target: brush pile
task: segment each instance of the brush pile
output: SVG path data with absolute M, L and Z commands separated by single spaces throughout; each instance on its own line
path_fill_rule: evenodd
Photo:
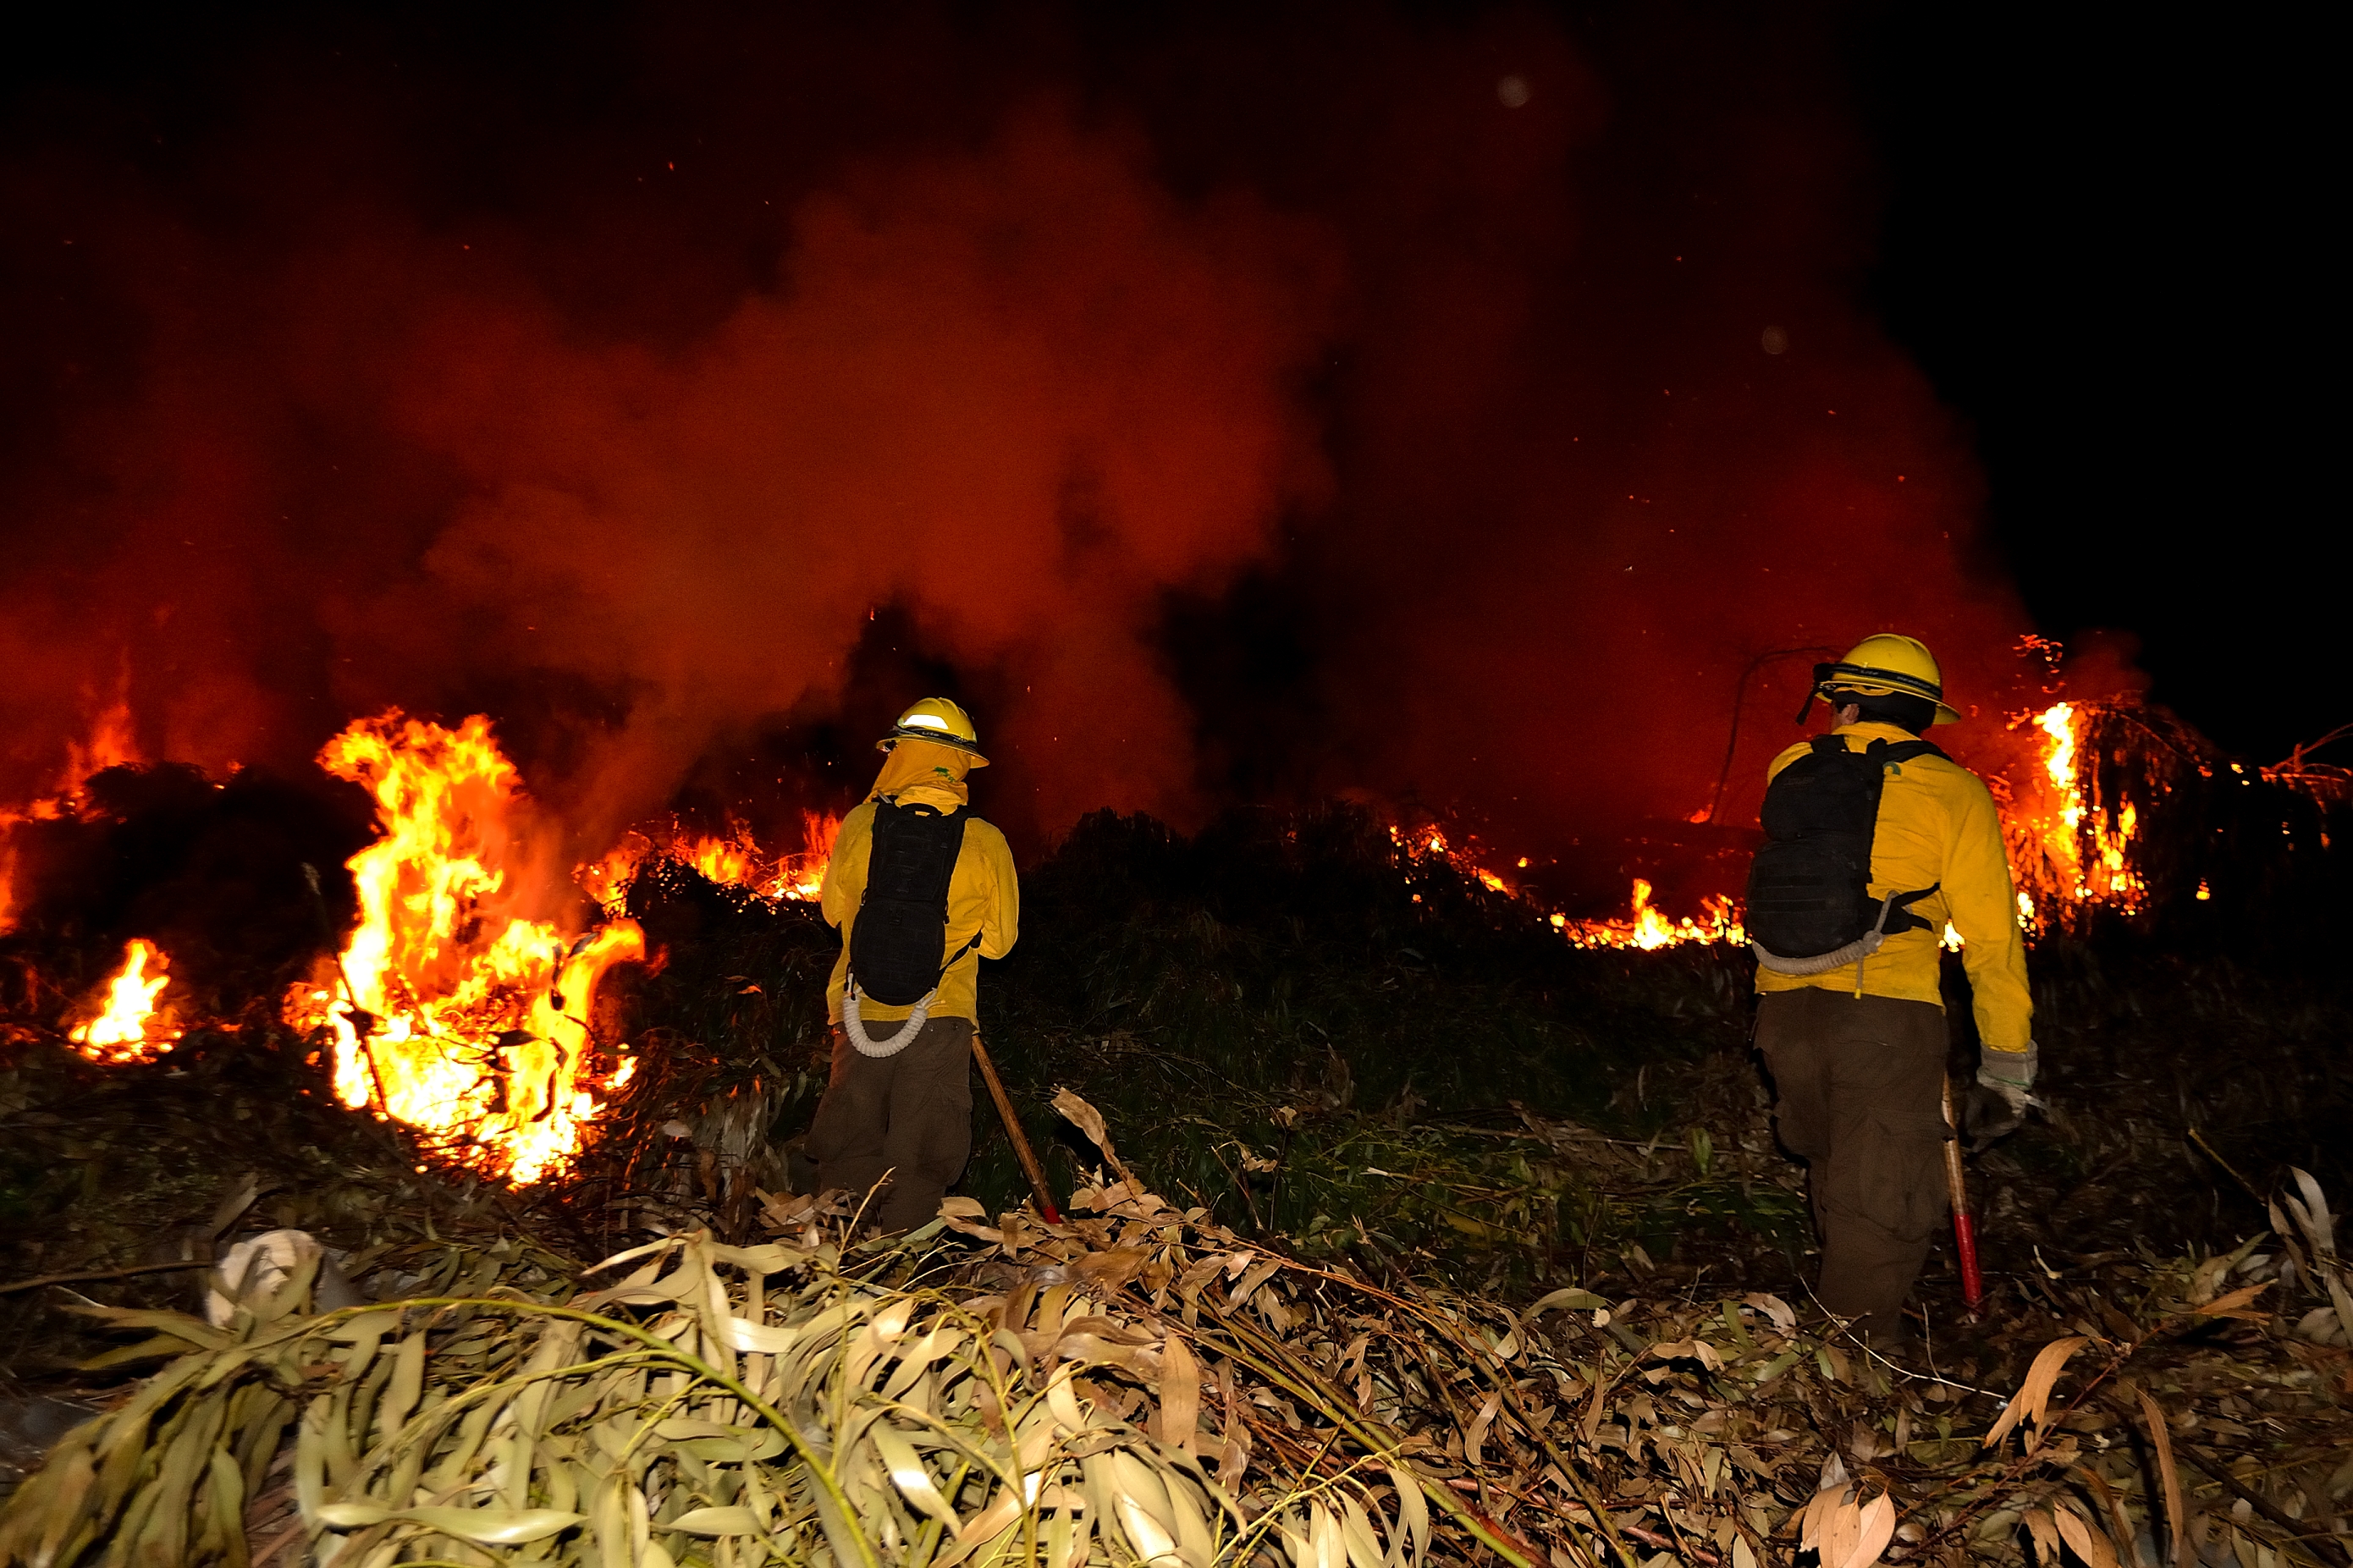
M 854 1243 L 848 1215 L 799 1198 L 765 1199 L 765 1243 L 728 1247 L 702 1229 L 636 1247 L 568 1279 L 529 1247 L 406 1248 L 362 1261 L 377 1304 L 313 1315 L 305 1272 L 221 1327 L 168 1311 L 96 1309 L 101 1323 L 147 1336 L 106 1359 L 164 1366 L 63 1441 L 0 1513 L 0 1562 L 35 1563 L 457 1563 L 1190 1564 L 1628 1563 L 2021 1560 L 2155 1563 L 2160 1542 L 2209 1562 L 2340 1563 L 2348 1503 L 2348 1282 L 2317 1187 L 2292 1199 L 2272 1246 L 2135 1274 L 2139 1297 L 2065 1285 L 1938 1372 L 1936 1355 L 1888 1363 L 1772 1295 L 1656 1300 L 1558 1289 L 1520 1309 L 1439 1288 L 1381 1283 L 1253 1242 L 1153 1195 L 1121 1163 L 1093 1108 L 1066 1094 L 1057 1107 L 1102 1150 L 1110 1173 L 1072 1195 L 1062 1225 L 952 1198 L 940 1224 L 909 1237 Z M 1961 1368 L 2005 1361 L 2000 1342 L 2035 1352 L 2020 1387 L 1979 1388 Z M 2296 1292 L 2320 1301 L 2291 1321 L 2274 1310 Z

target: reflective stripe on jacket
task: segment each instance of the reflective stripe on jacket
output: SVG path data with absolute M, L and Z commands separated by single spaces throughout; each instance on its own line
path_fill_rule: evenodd
M 950 882 L 943 961 L 979 936 L 977 950 L 964 952 L 944 974 L 930 1016 L 976 1020 L 977 959 L 1003 957 L 1017 942 L 1019 907 L 1018 879 L 1008 843 L 997 827 L 976 816 L 967 825 Z M 828 862 L 820 894 L 823 917 L 841 931 L 842 951 L 833 969 L 828 989 L 828 1017 L 839 1024 L 850 939 L 864 892 L 871 857 L 875 805 L 871 799 L 853 809 L 843 822 Z M 861 1018 L 884 1024 L 907 1017 L 913 1008 L 861 1000 Z
M 1986 786 L 1974 773 L 1941 757 L 1922 756 L 1891 769 L 1885 780 L 1874 837 L 1869 894 L 1874 900 L 1938 885 L 1938 890 L 1911 906 L 1930 928 L 1899 932 L 1861 963 L 1815 976 L 1790 976 L 1758 968 L 1756 986 L 1763 994 L 1814 987 L 1941 1005 L 1938 942 L 1947 921 L 1960 935 L 1980 1039 L 1997 1050 L 2023 1051 L 2031 1037 L 2031 1006 L 2016 901 L 1997 809 Z M 1866 721 L 1837 728 L 1851 752 L 1862 752 L 1875 739 L 1895 743 L 1917 738 L 1894 725 Z M 1768 769 L 1768 782 L 1810 749 L 1802 742 L 1780 753 Z

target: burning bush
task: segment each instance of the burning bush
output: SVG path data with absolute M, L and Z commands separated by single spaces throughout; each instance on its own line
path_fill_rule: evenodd
M 2334 851 L 2353 806 L 2353 776 L 2298 759 L 2270 769 L 2231 758 L 2161 707 L 2133 702 L 2060 704 L 2038 716 L 2036 725 L 2049 737 L 2041 810 L 2020 810 L 2022 791 L 2009 790 L 2013 871 L 2038 922 L 2084 931 L 2113 920 L 2163 941 L 2202 944 L 2284 941 L 2302 948 L 2348 893 L 2344 863 Z
M 13 927 L 0 932 L 0 1007 L 19 1017 L 58 1019 L 121 971 L 131 942 L 145 939 L 171 973 L 170 1002 L 187 1019 L 235 1020 L 257 1005 L 271 1015 L 278 996 L 318 959 L 333 923 L 349 920 L 357 903 L 344 861 L 370 839 L 369 802 L 323 775 L 290 779 L 246 769 L 217 784 L 190 766 L 164 763 L 105 768 L 8 830 L 17 901 Z M 307 864 L 318 878 L 315 891 L 303 873 Z

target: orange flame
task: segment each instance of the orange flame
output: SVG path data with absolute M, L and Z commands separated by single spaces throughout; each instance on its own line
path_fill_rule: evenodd
M 14 929 L 16 919 L 13 885 L 17 854 L 10 837 L 10 830 L 22 816 L 5 809 L 0 809 L 0 936 Z
M 1575 920 L 1557 910 L 1549 915 L 1549 923 L 1575 946 L 1651 950 L 1689 943 L 1746 943 L 1736 900 L 1717 895 L 1703 900 L 1699 916 L 1670 917 L 1651 902 L 1655 888 L 1647 879 L 1633 879 L 1630 916 L 1624 920 Z M 1479 863 L 1469 850 L 1452 847 L 1443 831 L 1434 827 L 1410 830 L 1393 824 L 1388 830 L 1404 862 L 1410 880 L 1415 861 L 1441 858 L 1490 890 L 1526 902 L 1528 894 Z M 1530 865 L 1526 857 L 1519 857 L 1515 868 L 1524 870 Z
M 562 1172 L 576 1153 L 603 1088 L 592 1072 L 588 1016 L 599 979 L 613 963 L 643 956 L 643 935 L 634 921 L 612 921 L 566 946 L 554 924 L 501 913 L 517 894 L 508 881 L 524 849 L 510 819 L 521 781 L 479 714 L 454 731 L 393 712 L 353 723 L 322 750 L 320 765 L 375 794 L 385 836 L 350 859 L 363 912 L 334 977 L 351 1005 L 338 1008 L 329 989 L 307 989 L 290 1000 L 298 1020 L 332 1025 L 335 1037 L 334 1090 L 346 1106 L 369 1106 L 427 1134 L 450 1159 L 522 1185 Z
M 841 826 L 841 817 L 831 813 L 802 812 L 804 835 L 802 852 L 781 860 L 770 885 L 769 896 L 807 901 L 819 898 L 831 855 Z
M 103 988 L 104 1005 L 96 1016 L 73 1027 L 67 1037 L 81 1054 L 96 1062 L 112 1065 L 145 1060 L 171 1050 L 179 1035 L 167 1019 L 155 1017 L 157 998 L 168 981 L 168 963 L 162 952 L 145 938 L 133 938 L 126 946 L 123 964 Z
M 2063 924 L 2094 906 L 2109 905 L 2126 914 L 2137 913 L 2147 897 L 2147 884 L 2132 862 L 2139 815 L 2134 802 L 2107 803 L 2101 799 L 2096 776 L 2086 779 L 2079 763 L 2086 717 L 2074 702 L 2060 702 L 2024 720 L 2044 736 L 2042 763 L 2047 805 L 2039 812 L 2030 808 L 2015 814 L 2010 826 L 2010 850 L 2022 926 L 2031 933 L 2053 923 Z
M 1702 900 L 1701 915 L 1671 918 L 1651 901 L 1655 889 L 1649 880 L 1638 878 L 1632 880 L 1630 916 L 1625 920 L 1574 920 L 1556 912 L 1550 921 L 1574 945 L 1583 948 L 1632 948 L 1649 952 L 1672 945 L 1722 943 L 1742 945 L 1747 942 L 1737 903 L 1727 896 L 1711 896 Z
M 600 858 L 575 867 L 575 880 L 607 916 L 617 918 L 624 911 L 626 891 L 638 868 L 653 850 L 640 834 L 632 833 Z
M 62 796 L 75 796 L 91 776 L 110 767 L 138 763 L 142 759 L 133 739 L 132 717 L 128 700 L 119 700 L 101 710 L 94 721 L 89 744 L 69 742 L 69 761 L 57 791 Z
M 803 849 L 796 854 L 772 856 L 762 850 L 749 826 L 733 821 L 726 837 L 691 833 L 673 821 L 667 829 L 637 830 L 600 859 L 579 867 L 575 877 L 591 897 L 608 910 L 617 910 L 630 880 L 648 860 L 665 857 L 688 864 L 715 885 L 743 888 L 771 901 L 812 901 L 818 899 L 842 820 L 834 814 L 803 811 Z
M 2137 863 L 2140 810 L 2132 798 L 2106 799 L 2107 784 L 2084 758 L 2092 710 L 2063 700 L 2016 721 L 2040 745 L 2025 767 L 1987 775 L 2004 806 L 2004 829 L 2021 929 L 2031 937 L 2053 926 L 2068 926 L 2096 907 L 2137 915 L 2149 900 L 2148 884 Z M 1698 916 L 1671 917 L 1652 903 L 1655 889 L 1648 879 L 1635 879 L 1626 917 L 1581 921 L 1556 911 L 1549 922 L 1576 946 L 1652 950 L 1685 942 L 1745 944 L 1742 910 L 1735 897 L 1705 898 Z M 1491 889 L 1517 898 L 1526 894 L 1451 844 L 1441 829 L 1391 826 L 1389 832 L 1409 869 L 1413 861 L 1442 857 Z M 1949 924 L 1939 935 L 1942 946 L 1957 951 L 1963 942 Z M 2211 891 L 2201 883 L 2197 898 L 2211 899 Z
M 54 793 L 15 806 L 0 805 L 0 934 L 12 930 L 15 922 L 13 883 L 16 852 L 8 840 L 8 829 L 25 821 L 52 821 L 74 814 L 83 788 L 92 775 L 109 767 L 137 763 L 142 760 L 134 742 L 132 712 L 127 700 L 119 700 L 100 710 L 92 721 L 89 742 L 68 741 L 68 759 Z
M 730 840 L 705 837 L 676 847 L 683 850 L 680 857 L 696 868 L 705 878 L 717 885 L 738 885 L 752 879 L 757 847 L 746 833 Z

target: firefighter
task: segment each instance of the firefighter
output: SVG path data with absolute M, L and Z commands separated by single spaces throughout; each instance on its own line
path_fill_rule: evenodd
M 1003 833 L 969 810 L 966 774 L 986 763 L 971 718 L 953 700 L 928 697 L 907 709 L 878 746 L 887 756 L 868 797 L 843 821 L 823 880 L 820 909 L 843 939 L 827 993 L 832 1029 L 829 1079 L 807 1144 L 823 1190 L 846 1189 L 867 1206 L 869 1224 L 882 1231 L 907 1230 L 931 1220 L 970 1153 L 971 1047 L 976 1032 L 976 963 L 1009 952 L 1018 936 L 1019 889 Z
M 1835 728 L 1779 755 L 1770 766 L 1764 817 L 1768 839 L 1752 871 L 1748 921 L 1758 961 L 1757 1041 L 1771 1078 L 1781 1141 L 1809 1165 L 1811 1203 L 1822 1246 L 1818 1300 L 1883 1346 L 1905 1338 L 1902 1309 L 1947 1205 L 1942 1175 L 1942 1096 L 1949 1040 L 1940 992 L 1939 940 L 1947 924 L 1960 936 L 1981 1047 L 1978 1080 L 2013 1127 L 2031 1103 L 2037 1066 L 2021 931 L 1997 810 L 1985 784 L 1919 737 L 1932 726 L 1957 721 L 1931 650 L 1912 637 L 1884 634 L 1865 638 L 1838 662 L 1816 666 L 1807 708 L 1818 695 L 1834 710 Z

